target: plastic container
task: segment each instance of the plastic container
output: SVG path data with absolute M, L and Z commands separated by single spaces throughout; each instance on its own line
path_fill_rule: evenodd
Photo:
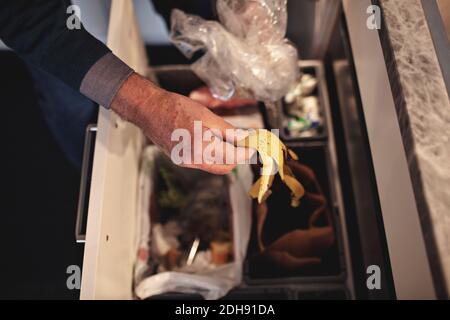
M 339 220 L 336 215 L 338 214 L 333 188 L 327 144 L 326 121 L 328 103 L 327 94 L 320 62 L 314 61 L 300 62 L 304 72 L 317 72 L 320 76 L 318 90 L 324 113 L 324 135 L 312 138 L 287 138 L 280 129 L 281 138 L 286 142 L 287 146 L 297 153 L 301 162 L 313 167 L 320 185 L 326 198 L 333 221 L 335 240 L 335 244 L 329 255 L 330 267 L 326 268 L 303 270 L 297 274 L 280 274 L 265 276 L 260 276 L 249 263 L 248 258 L 253 252 L 252 242 L 249 245 L 246 262 L 244 264 L 243 283 L 229 292 L 223 299 L 238 300 L 301 300 L 346 299 L 350 297 L 345 285 L 346 271 L 343 255 L 343 250 Z M 153 68 L 152 70 L 156 76 L 160 85 L 165 89 L 186 95 L 203 84 L 199 78 L 185 65 L 174 65 Z M 173 292 L 151 297 L 152 300 L 198 300 L 203 298 L 199 295 Z M 266 127 L 271 129 L 269 116 L 262 105 L 263 114 Z M 277 116 L 281 116 L 281 112 L 277 112 Z M 273 223 L 277 223 L 276 216 Z
M 299 61 L 299 67 L 302 74 L 309 74 L 315 77 L 318 81 L 317 86 L 311 95 L 317 97 L 319 104 L 319 112 L 322 118 L 322 123 L 321 128 L 317 129 L 317 133 L 309 137 L 291 136 L 286 126 L 289 117 L 286 110 L 288 105 L 284 101 L 284 99 L 275 103 L 273 107 L 266 107 L 265 115 L 266 123 L 272 128 L 280 128 L 280 137 L 287 142 L 291 141 L 294 142 L 304 142 L 325 141 L 328 139 L 327 126 L 327 120 L 329 107 L 328 93 L 326 81 L 324 74 L 324 70 L 322 62 L 315 60 L 307 60 L 303 61 Z
M 325 143 L 296 144 L 288 143 L 288 147 L 295 151 L 299 157 L 301 163 L 312 169 L 316 180 L 326 200 L 326 205 L 333 229 L 334 237 L 333 243 L 322 256 L 319 264 L 309 265 L 293 269 L 282 267 L 263 257 L 258 244 L 256 226 L 257 222 L 256 209 L 253 213 L 252 233 L 247 253 L 246 261 L 244 267 L 244 278 L 246 283 L 250 285 L 285 284 L 296 284 L 308 282 L 316 282 L 325 283 L 342 282 L 345 278 L 345 267 L 339 221 L 337 217 L 338 212 L 335 202 L 335 197 L 332 185 L 332 178 L 330 169 L 328 152 Z M 277 239 L 291 231 L 308 229 L 308 220 L 312 213 L 318 206 L 309 200 L 302 199 L 299 208 L 291 208 L 290 203 L 289 189 L 276 178 L 272 188 L 272 194 L 267 200 L 268 212 L 263 228 L 263 240 L 267 243 L 266 248 Z M 311 181 L 300 180 L 308 192 L 315 188 Z M 318 225 L 324 226 L 330 222 L 318 221 Z M 254 201 L 254 208 L 258 205 Z

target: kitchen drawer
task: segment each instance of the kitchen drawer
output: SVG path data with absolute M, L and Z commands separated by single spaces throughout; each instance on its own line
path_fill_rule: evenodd
M 133 268 L 138 247 L 137 237 L 137 211 L 138 176 L 141 152 L 146 142 L 145 138 L 138 128 L 121 120 L 114 112 L 101 108 L 98 119 L 89 196 L 81 292 L 81 299 L 133 299 Z M 152 77 L 148 72 L 149 64 L 136 21 L 132 2 L 115 0 L 112 2 L 110 24 L 108 34 L 108 45 L 114 53 L 141 74 Z M 329 142 L 327 148 L 330 154 L 330 170 L 336 173 L 338 168 L 331 119 L 328 115 L 329 110 L 324 110 L 327 114 L 326 121 Z M 348 274 L 345 285 L 352 292 L 351 266 L 347 240 L 344 236 L 341 243 L 345 253 L 343 258 Z M 333 206 L 339 207 L 344 214 L 341 192 L 338 179 L 333 179 L 331 186 L 336 197 Z M 338 215 L 342 236 L 347 234 L 343 215 Z
M 345 38 L 342 44 L 348 64 L 350 84 L 340 81 L 334 86 L 349 86 L 356 91 L 351 95 L 335 98 L 343 104 L 336 113 L 337 105 L 326 103 L 327 147 L 330 157 L 330 171 L 335 173 L 332 183 L 341 230 L 347 288 L 350 297 L 354 299 L 352 275 L 361 283 L 364 292 L 366 268 L 355 268 L 351 262 L 365 267 L 374 264 L 385 266 L 386 282 L 391 282 L 397 298 L 435 298 L 432 279 L 405 156 L 383 53 L 377 32 L 360 26 L 365 25 L 367 16 L 361 14 L 372 2 L 368 0 L 361 0 L 357 6 L 351 0 L 343 0 L 342 5 L 341 28 L 337 29 L 338 37 Z M 133 298 L 133 265 L 137 248 L 136 235 L 136 216 L 137 184 L 140 154 L 146 140 L 140 130 L 128 123 L 122 122 L 114 112 L 101 108 L 98 120 L 90 189 L 85 241 L 85 250 L 81 294 L 81 299 L 92 299 Z M 145 50 L 136 22 L 132 1 L 112 0 L 108 39 L 108 47 L 138 72 L 148 76 L 148 63 Z M 353 197 L 357 198 L 353 216 L 349 213 L 348 231 L 345 216 Z M 340 120 L 330 115 L 341 115 L 345 126 L 343 130 L 337 130 L 336 145 L 333 127 L 339 129 Z M 359 245 L 364 249 L 362 262 L 358 263 Z M 350 233 L 354 250 L 350 261 Z M 346 156 L 351 153 L 350 166 L 346 168 Z M 327 85 L 331 96 L 336 95 L 332 85 Z M 340 172 L 348 172 L 351 177 L 339 176 Z M 348 114 L 355 118 L 356 122 L 347 121 Z M 333 65 L 339 71 L 342 60 Z M 342 59 L 341 51 L 332 58 Z M 355 170 L 354 163 L 361 170 L 363 174 Z M 355 140 L 358 144 L 349 144 L 350 139 Z M 329 20 L 324 19 L 325 24 L 330 25 Z M 361 135 L 355 137 L 354 131 Z M 361 195 L 366 191 L 369 196 Z
M 133 299 L 133 268 L 138 246 L 137 237 L 137 196 L 139 163 L 141 153 L 146 141 L 140 130 L 131 124 L 124 122 L 113 112 L 102 108 L 99 115 L 92 169 L 85 241 L 85 249 L 82 278 L 81 299 Z M 148 63 L 134 15 L 132 2 L 116 1 L 112 2 L 111 15 L 108 39 L 108 46 L 121 58 L 138 72 L 148 76 Z M 335 155 L 330 117 L 326 117 L 330 143 L 329 146 L 331 155 L 330 162 L 331 170 L 335 171 L 337 166 Z M 331 183 L 337 196 L 335 206 L 342 208 L 340 189 L 336 183 Z M 345 223 L 342 215 L 339 222 L 345 235 Z M 173 84 L 177 82 L 161 77 L 161 85 L 166 80 Z M 344 265 L 350 266 L 348 254 Z M 350 276 L 347 280 L 350 287 Z
M 85 242 L 85 249 L 82 274 L 81 299 L 132 299 L 132 276 L 136 250 L 135 243 L 135 222 L 137 183 L 140 155 L 145 139 L 140 130 L 134 126 L 121 120 L 114 112 L 101 108 L 98 120 L 90 189 Z M 148 63 L 145 50 L 136 21 L 132 1 L 113 0 L 111 8 L 110 23 L 108 33 L 108 47 L 118 56 L 141 74 L 147 74 Z

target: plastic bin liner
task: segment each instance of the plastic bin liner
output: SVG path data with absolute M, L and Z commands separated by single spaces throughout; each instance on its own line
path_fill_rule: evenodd
M 217 299 L 227 294 L 229 290 L 241 283 L 242 279 L 242 268 L 250 235 L 251 223 L 251 200 L 247 194 L 253 179 L 251 168 L 247 165 L 239 166 L 235 172 L 229 175 L 229 196 L 232 215 L 231 219 L 232 237 L 234 256 L 233 261 L 217 267 L 188 273 L 175 271 L 169 271 L 152 274 L 148 264 L 151 247 L 150 241 L 151 227 L 151 221 L 149 213 L 150 203 L 150 196 L 155 187 L 153 177 L 156 157 L 161 153 L 155 146 L 148 146 L 143 153 L 139 180 L 137 220 L 138 224 L 136 243 L 137 256 L 134 275 L 135 287 L 135 293 L 137 297 L 143 299 L 156 295 L 173 292 L 182 293 L 196 293 L 201 295 L 206 299 Z
M 191 58 L 195 52 L 200 51 L 206 53 L 192 65 L 192 69 L 210 88 L 215 97 L 224 100 L 231 98 L 236 93 L 262 101 L 277 101 L 285 95 L 298 77 L 298 54 L 296 49 L 285 37 L 287 22 L 287 0 L 217 0 L 217 10 L 220 22 L 212 21 L 206 21 L 197 16 L 186 14 L 179 10 L 173 10 L 171 18 L 171 40 L 181 51 L 186 57 Z

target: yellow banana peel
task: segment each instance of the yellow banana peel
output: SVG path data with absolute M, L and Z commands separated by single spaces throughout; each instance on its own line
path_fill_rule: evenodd
M 300 199 L 304 194 L 304 189 L 300 182 L 296 179 L 291 170 L 285 163 L 285 159 L 289 157 L 295 160 L 299 160 L 297 156 L 293 151 L 289 149 L 280 141 L 278 137 L 271 132 L 264 129 L 259 129 L 252 132 L 245 138 L 237 142 L 237 146 L 256 149 L 260 156 L 263 167 L 262 169 L 261 176 L 250 189 L 249 194 L 251 197 L 257 199 L 260 204 L 271 194 L 270 188 L 273 182 L 277 167 L 282 181 L 286 184 L 291 191 L 291 206 L 296 207 L 300 205 Z

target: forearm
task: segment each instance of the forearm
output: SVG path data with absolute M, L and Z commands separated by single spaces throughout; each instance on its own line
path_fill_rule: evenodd
M 185 113 L 189 113 L 190 105 L 180 103 L 180 96 L 160 88 L 147 79 L 135 73 L 133 73 L 124 83 L 115 96 L 111 104 L 111 109 L 115 111 L 121 118 L 134 124 L 143 130 L 147 137 L 164 150 L 168 155 L 172 142 L 170 138 L 173 131 L 176 127 L 190 126 L 191 118 L 189 115 L 180 115 L 181 112 Z M 181 124 L 177 125 L 177 119 L 181 120 Z M 183 106 L 183 110 L 178 109 Z
M 118 91 L 111 103 L 111 108 L 125 120 L 137 124 L 141 123 L 145 113 L 151 113 L 156 111 L 151 109 L 156 109 L 156 104 L 162 104 L 163 96 L 168 94 L 168 93 L 155 85 L 147 79 L 135 73 L 133 73 L 123 84 Z

